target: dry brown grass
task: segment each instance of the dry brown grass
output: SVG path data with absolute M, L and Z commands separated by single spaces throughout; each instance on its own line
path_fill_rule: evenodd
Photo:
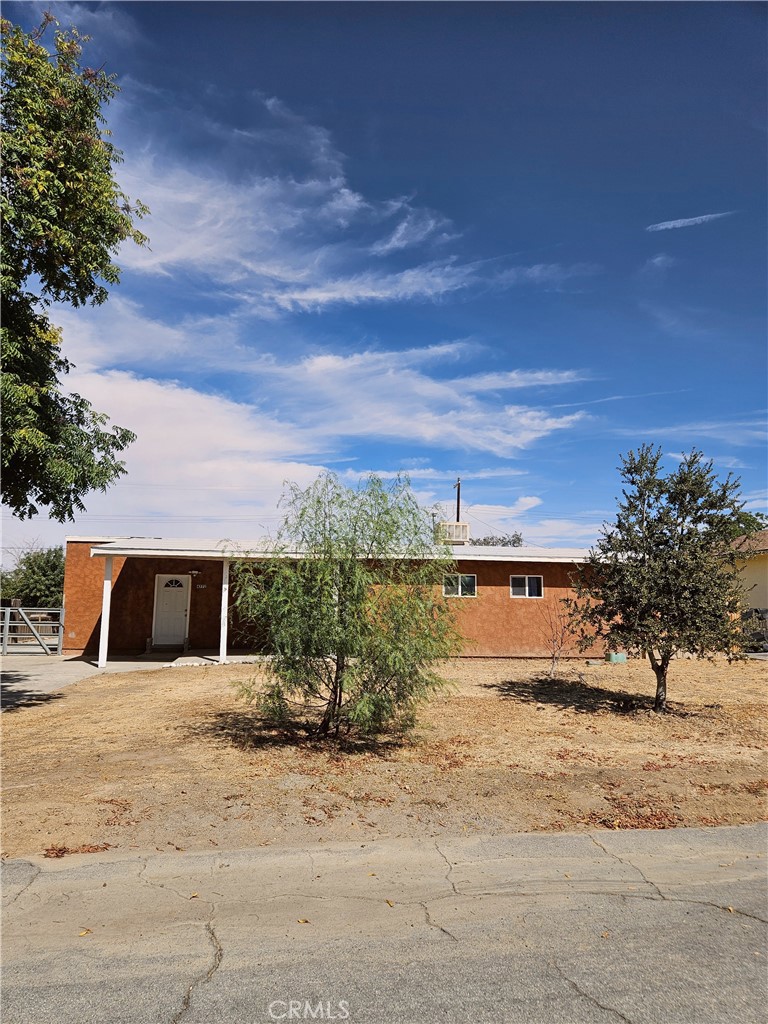
M 751 822 L 765 817 L 767 777 L 766 744 L 767 663 L 677 661 L 670 672 L 671 713 L 659 716 L 648 710 L 655 680 L 647 664 L 566 666 L 559 681 L 547 681 L 543 661 L 469 660 L 450 663 L 445 673 L 456 685 L 423 710 L 417 730 L 409 738 L 341 747 L 270 729 L 236 695 L 229 682 L 254 674 L 251 666 L 184 668 L 94 677 L 63 690 L 57 700 L 4 713 L 4 854 L 13 856 L 55 849 L 204 849 L 362 839 L 622 827 L 658 828 Z

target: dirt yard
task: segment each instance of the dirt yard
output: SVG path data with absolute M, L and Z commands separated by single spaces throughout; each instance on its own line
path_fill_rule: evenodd
M 103 849 L 173 851 L 346 840 L 616 828 L 660 828 L 752 822 L 766 817 L 768 788 L 766 749 L 767 663 L 676 661 L 670 672 L 671 713 L 659 716 L 648 710 L 655 680 L 646 662 L 588 667 L 582 662 L 564 667 L 561 679 L 549 682 L 543 662 L 481 660 L 452 662 L 445 673 L 456 685 L 423 709 L 418 728 L 408 739 L 341 748 L 268 730 L 228 684 L 254 674 L 254 666 L 190 667 L 90 678 L 65 689 L 43 704 L 3 712 L 3 856 Z

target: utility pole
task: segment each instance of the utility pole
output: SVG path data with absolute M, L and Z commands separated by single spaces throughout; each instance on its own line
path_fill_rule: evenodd
M 456 523 L 460 522 L 460 498 L 461 490 L 460 477 L 458 477 L 456 483 L 453 488 L 457 490 L 456 515 Z

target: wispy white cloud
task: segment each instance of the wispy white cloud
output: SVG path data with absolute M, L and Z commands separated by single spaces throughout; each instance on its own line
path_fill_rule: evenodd
M 745 503 L 745 508 L 747 511 L 760 512 L 764 514 L 768 514 L 768 490 L 764 489 L 758 490 L 751 490 L 742 494 L 742 498 Z
M 384 480 L 391 480 L 400 475 L 407 475 L 411 480 L 425 483 L 434 482 L 442 483 L 448 481 L 455 482 L 456 478 L 460 477 L 462 481 L 489 480 L 503 480 L 514 477 L 526 475 L 526 471 L 509 467 L 493 468 L 465 471 L 460 468 L 446 469 L 441 469 L 425 466 L 408 468 L 404 465 L 403 469 L 395 470 L 368 469 L 364 471 L 359 469 L 347 469 L 339 475 L 346 481 L 354 482 L 372 473 Z
M 561 288 L 567 280 L 597 275 L 602 269 L 591 263 L 519 265 L 498 270 L 498 261 L 462 261 L 450 254 L 435 260 L 434 246 L 460 237 L 450 220 L 435 210 L 417 206 L 410 196 L 373 201 L 355 190 L 344 174 L 344 156 L 335 147 L 329 132 L 296 114 L 275 98 L 252 97 L 253 128 L 236 128 L 197 118 L 194 126 L 223 146 L 247 149 L 249 171 L 236 179 L 226 176 L 225 163 L 182 162 L 152 133 L 129 153 L 120 171 L 121 185 L 129 195 L 140 197 L 152 211 L 143 224 L 151 245 L 143 250 L 126 241 L 117 259 L 128 271 L 172 277 L 180 272 L 192 273 L 219 290 L 221 299 L 257 318 L 272 319 L 347 305 L 431 302 L 480 286 L 498 289 L 526 286 L 548 290 Z M 131 123 L 123 108 L 123 123 Z
M 386 238 L 378 240 L 370 247 L 370 251 L 376 255 L 382 256 L 420 244 L 429 238 L 434 239 L 438 232 L 437 240 L 444 242 L 456 237 L 451 231 L 451 222 L 440 215 L 428 210 L 410 210 Z
M 635 428 L 617 428 L 615 432 L 622 436 L 630 436 L 638 438 L 650 438 L 679 439 L 689 441 L 694 445 L 700 445 L 704 439 L 741 446 L 759 445 L 764 446 L 768 423 L 764 414 L 753 414 L 739 418 L 716 420 L 703 420 L 677 424 L 658 425 Z
M 480 389 L 477 393 L 461 379 L 445 379 L 427 371 L 427 365 L 442 355 L 454 362 L 461 345 L 456 343 L 425 350 L 363 352 L 351 355 L 329 354 L 309 357 L 293 363 L 276 363 L 263 369 L 272 399 L 300 425 L 314 424 L 314 429 L 326 437 L 389 440 L 443 449 L 472 450 L 508 457 L 555 431 L 571 429 L 586 418 L 581 411 L 565 416 L 555 416 L 543 408 L 521 405 L 507 405 Z
M 495 391 L 539 387 L 546 387 L 570 384 L 590 379 L 591 375 L 584 371 L 570 370 L 559 371 L 555 370 L 511 370 L 470 375 L 461 379 L 460 386 L 466 390 L 476 393 L 487 391 Z
M 113 4 L 94 5 L 66 0 L 57 0 L 53 3 L 48 0 L 33 0 L 27 5 L 37 13 L 34 20 L 41 24 L 45 11 L 51 11 L 63 31 L 75 26 L 81 34 L 91 36 L 91 42 L 84 45 L 87 53 L 98 54 L 101 47 L 109 45 L 103 41 L 118 41 L 124 44 L 133 43 L 140 38 L 140 32 L 135 22 L 125 10 Z M 49 43 L 48 36 L 43 36 L 43 43 Z
M 646 283 L 653 283 L 658 282 L 664 278 L 669 270 L 678 264 L 678 260 L 666 253 L 661 252 L 647 259 L 637 272 L 636 277 Z
M 675 394 L 680 394 L 685 393 L 691 389 L 679 388 L 670 390 L 647 392 L 635 394 L 622 394 L 612 395 L 596 399 L 575 403 L 560 403 L 549 406 L 551 408 L 570 408 L 575 406 L 579 407 L 621 401 L 621 402 Z
M 684 338 L 699 337 L 711 332 L 711 318 L 706 310 L 698 308 L 684 307 L 674 307 L 653 302 L 643 302 L 639 304 L 640 310 L 650 317 L 659 328 L 671 336 Z
M 559 546 L 588 548 L 594 544 L 600 532 L 602 520 L 591 521 L 565 517 L 543 517 L 535 521 L 517 524 L 523 534 L 524 542 L 529 545 L 546 547 Z
M 468 506 L 462 514 L 470 524 L 471 533 L 476 536 L 491 532 L 499 534 L 516 531 L 522 532 L 525 546 L 551 547 L 555 546 L 588 547 L 596 540 L 602 522 L 598 517 L 585 514 L 577 518 L 558 517 L 540 514 L 545 507 L 544 500 L 537 496 L 522 496 L 510 505 L 492 504 L 475 504 Z
M 525 284 L 531 284 L 543 286 L 557 286 L 570 279 L 582 277 L 591 277 L 602 273 L 602 267 L 596 264 L 586 263 L 579 263 L 568 265 L 553 263 L 551 264 L 536 264 L 528 266 L 516 266 L 499 271 L 493 279 L 497 286 L 504 287 Z
M 74 372 L 66 380 L 67 387 L 83 395 L 98 409 L 108 409 L 112 422 L 133 428 L 138 438 L 123 455 L 128 472 L 104 494 L 92 492 L 86 502 L 88 511 L 64 527 L 41 516 L 26 523 L 3 515 L 4 544 L 18 548 L 36 540 L 43 546 L 61 543 L 65 534 L 213 537 L 259 537 L 274 529 L 281 517 L 277 504 L 285 479 L 307 486 L 324 467 L 321 459 L 307 459 L 301 454 L 318 445 L 318 439 L 305 428 L 253 407 L 174 382 L 145 379 L 123 372 Z
M 138 437 L 128 454 L 129 463 L 138 457 L 143 461 L 142 471 L 134 475 L 139 479 L 164 480 L 169 470 L 178 482 L 181 478 L 194 482 L 250 479 L 248 465 L 254 460 L 288 460 L 318 449 L 318 439 L 312 431 L 275 413 L 266 413 L 250 404 L 203 392 L 193 387 L 173 381 L 153 379 L 122 371 L 81 372 L 78 368 L 67 377 L 67 386 L 85 397 L 100 409 L 108 409 L 111 420 L 136 431 Z
M 94 310 L 60 310 L 66 346 L 81 376 L 113 373 L 115 368 L 174 379 L 182 368 L 187 379 L 204 380 L 209 373 L 219 374 L 237 366 L 240 393 L 258 403 L 260 420 L 252 428 L 276 442 L 274 457 L 328 455 L 345 456 L 353 445 L 365 440 L 402 442 L 404 459 L 419 445 L 434 449 L 484 452 L 509 457 L 555 431 L 570 430 L 587 418 L 580 408 L 564 416 L 538 404 L 506 403 L 507 390 L 547 389 L 584 379 L 582 370 L 512 370 L 501 373 L 456 375 L 456 369 L 479 351 L 477 341 L 460 339 L 399 351 L 380 349 L 355 352 L 319 352 L 291 359 L 281 353 L 249 348 L 240 340 L 240 325 L 225 317 L 171 326 L 144 317 L 133 304 L 121 299 Z M 110 408 L 99 395 L 96 408 Z M 73 374 L 66 385 L 75 390 Z
M 190 359 L 206 361 L 206 353 L 219 359 L 231 340 L 225 317 L 221 318 L 209 328 L 192 326 L 188 324 L 170 324 L 146 315 L 138 304 L 118 292 L 111 296 L 109 303 L 103 306 L 74 309 L 68 305 L 58 304 L 52 308 L 53 320 L 62 328 L 67 356 L 81 373 L 102 368 L 141 367 L 143 372 L 156 372 L 159 366 L 177 367 Z
M 41 519 L 29 525 L 10 520 L 5 530 L 7 544 L 15 547 L 36 539 L 45 544 L 59 543 L 65 533 L 254 537 L 278 523 L 277 502 L 287 478 L 305 486 L 326 466 L 336 464 L 361 441 L 399 441 L 402 451 L 454 449 L 510 458 L 552 432 L 572 429 L 582 421 L 582 413 L 558 418 L 539 408 L 506 405 L 465 391 L 458 380 L 440 380 L 432 371 L 454 363 L 471 343 L 451 342 L 421 350 L 318 356 L 280 365 L 265 360 L 257 387 L 260 396 L 268 396 L 273 407 L 234 401 L 178 382 L 145 378 L 118 370 L 76 369 L 67 380 L 67 386 L 109 412 L 112 422 L 133 428 L 139 437 L 124 455 L 129 474 L 104 494 L 92 494 L 88 501 L 88 513 L 68 528 Z M 465 480 L 512 480 L 524 471 L 507 466 L 461 471 L 431 468 L 420 455 L 409 471 L 423 501 L 433 501 L 458 474 Z M 540 501 L 534 496 L 523 496 L 506 509 L 513 517 L 531 511 Z M 365 473 L 351 466 L 342 473 L 350 481 Z
M 728 470 L 739 470 L 748 468 L 748 465 L 742 460 L 733 456 L 705 455 L 705 458 L 710 459 L 715 465 Z M 682 452 L 665 452 L 666 456 L 676 461 L 681 462 L 687 455 Z
M 476 519 L 480 519 L 493 517 L 497 520 L 503 520 L 508 523 L 534 508 L 543 504 L 541 497 L 530 495 L 523 495 L 518 498 L 510 505 L 500 505 L 475 503 L 465 508 L 465 514 Z
M 736 210 L 722 212 L 702 215 L 690 218 L 679 219 L 661 222 L 647 226 L 645 230 L 649 232 L 655 232 L 683 228 L 702 224 L 733 215 L 737 212 Z
M 287 312 L 317 312 L 328 306 L 341 304 L 354 305 L 371 302 L 402 301 L 434 301 L 450 293 L 465 289 L 477 281 L 476 273 L 471 266 L 443 262 L 427 264 L 399 272 L 386 274 L 368 271 L 348 277 L 332 278 L 303 287 L 285 287 L 265 292 L 259 300 Z

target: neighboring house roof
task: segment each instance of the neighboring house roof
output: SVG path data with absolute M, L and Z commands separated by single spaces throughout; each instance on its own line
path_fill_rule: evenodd
M 736 539 L 733 543 L 733 547 L 747 554 L 753 555 L 768 552 L 768 529 L 764 529 L 749 535 L 744 535 Z
M 263 538 L 249 541 L 190 539 L 173 539 L 138 537 L 118 537 L 108 538 L 68 537 L 68 541 L 92 542 L 91 554 L 94 558 L 113 555 L 131 557 L 174 557 L 204 559 L 241 558 L 267 558 L 271 553 L 272 544 Z M 572 563 L 585 561 L 589 553 L 586 549 L 571 548 L 517 547 L 497 547 L 462 545 L 453 545 L 452 550 L 454 559 L 464 561 Z

